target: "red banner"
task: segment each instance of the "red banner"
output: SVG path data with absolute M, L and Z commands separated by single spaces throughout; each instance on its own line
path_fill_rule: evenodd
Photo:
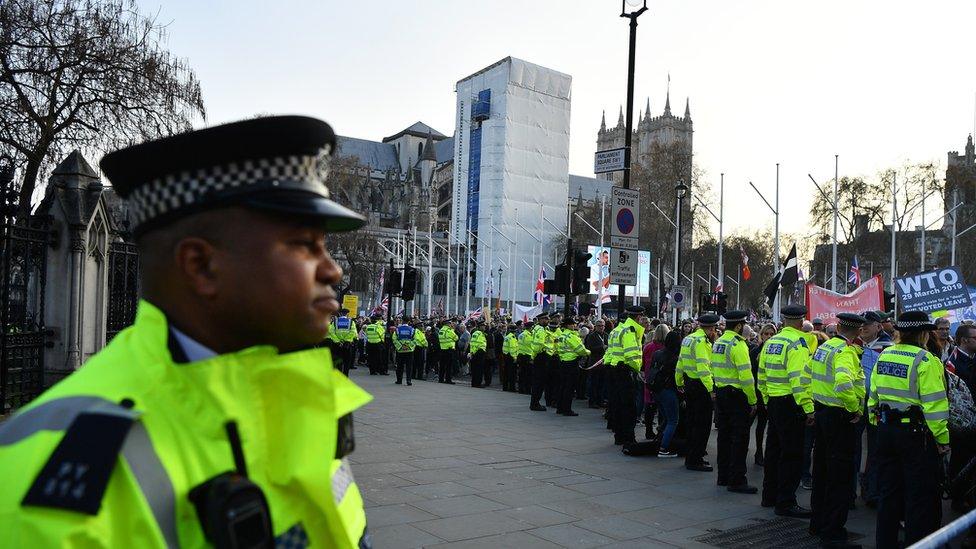
M 815 285 L 811 283 L 806 283 L 805 294 L 806 303 L 808 310 L 808 319 L 821 318 L 825 324 L 837 323 L 836 314 L 843 312 L 862 314 L 867 311 L 873 311 L 884 310 L 883 301 L 884 301 L 882 280 L 880 274 L 867 280 L 851 293 L 847 294 L 840 294 Z

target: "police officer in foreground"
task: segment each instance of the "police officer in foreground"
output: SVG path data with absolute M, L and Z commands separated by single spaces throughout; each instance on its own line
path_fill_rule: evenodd
M 698 328 L 683 338 L 675 374 L 676 388 L 686 396 L 686 419 L 688 423 L 685 462 L 686 468 L 693 471 L 710 472 L 714 469 L 704 458 L 708 440 L 712 428 L 713 402 L 715 397 L 711 366 L 712 343 L 717 339 L 717 325 L 720 319 L 717 314 L 704 314 L 698 317 Z
M 832 547 L 860 547 L 847 540 L 846 524 L 854 481 L 853 471 L 856 440 L 856 425 L 860 419 L 865 397 L 864 376 L 860 364 L 862 345 L 859 335 L 866 319 L 853 313 L 838 313 L 837 335 L 818 347 L 809 363 L 811 382 L 811 394 L 815 404 L 815 437 L 813 455 L 813 487 L 811 495 L 812 515 L 809 532 L 821 538 L 822 545 Z
M 750 428 L 756 409 L 757 400 L 748 347 L 742 335 L 748 314 L 744 311 L 730 311 L 724 314 L 727 330 L 714 342 L 711 355 L 712 373 L 715 386 L 716 424 L 718 429 L 717 452 L 717 485 L 724 486 L 731 492 L 753 494 L 757 492 L 757 488 L 748 484 L 746 476 L 746 459 L 748 452 Z
M 881 353 L 872 373 L 868 405 L 871 423 L 878 426 L 877 441 L 879 483 L 882 487 L 876 525 L 877 547 L 897 547 L 899 519 L 905 517 L 905 546 L 913 544 L 940 527 L 942 503 L 939 490 L 942 478 L 941 456 L 949 451 L 948 415 L 949 407 L 944 380 L 944 368 L 940 360 L 925 349 L 934 325 L 924 311 L 908 311 L 899 316 L 896 325 L 899 335 L 899 343 L 889 347 Z
M 761 350 L 758 369 L 759 389 L 766 403 L 769 424 L 765 454 L 762 493 L 762 507 L 774 507 L 776 515 L 800 518 L 809 518 L 812 512 L 797 505 L 796 492 L 801 479 L 805 428 L 814 422 L 814 407 L 810 392 L 810 380 L 807 367 L 810 355 L 805 337 L 801 329 L 808 308 L 801 305 L 789 305 L 780 311 L 785 326 L 780 332 L 766 341 Z
M 142 296 L 134 322 L 80 369 L 50 389 L 0 427 L 0 547 L 104 546 L 109 547 L 269 547 L 275 545 L 358 548 L 369 545 L 361 495 L 345 458 L 353 449 L 351 413 L 372 398 L 332 367 L 329 350 L 312 348 L 322 341 L 339 306 L 333 288 L 343 274 L 326 249 L 327 234 L 360 228 L 364 218 L 330 200 L 322 169 L 335 145 L 333 130 L 321 120 L 292 116 L 254 119 L 182 134 L 130 147 L 104 156 L 100 167 L 127 203 L 140 252 Z

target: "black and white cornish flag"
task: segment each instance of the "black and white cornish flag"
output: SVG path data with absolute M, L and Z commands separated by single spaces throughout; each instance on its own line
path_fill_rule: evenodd
M 794 284 L 798 281 L 798 267 L 796 245 L 794 243 L 783 267 L 782 274 L 780 281 L 780 286 L 786 286 Z

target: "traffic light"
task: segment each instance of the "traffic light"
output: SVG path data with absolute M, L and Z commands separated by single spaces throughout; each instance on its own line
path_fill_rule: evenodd
M 565 264 L 555 265 L 554 281 L 556 290 L 554 293 L 557 295 L 570 295 L 570 284 L 571 274 L 569 265 Z
M 400 294 L 402 287 L 401 273 L 399 269 L 393 268 L 387 268 L 385 274 L 385 284 L 384 293 L 388 295 L 396 295 Z
M 401 291 L 401 298 L 405 301 L 409 301 L 413 299 L 416 293 L 418 273 L 416 268 L 407 265 L 404 269 L 402 286 Z
M 583 295 L 589 293 L 589 280 L 590 272 L 589 261 L 593 255 L 578 249 L 574 249 L 572 254 L 571 263 L 572 267 L 571 280 L 569 291 L 569 295 Z
M 727 306 L 728 298 L 727 294 L 723 292 L 719 292 L 717 298 L 718 314 L 723 315 L 727 312 Z

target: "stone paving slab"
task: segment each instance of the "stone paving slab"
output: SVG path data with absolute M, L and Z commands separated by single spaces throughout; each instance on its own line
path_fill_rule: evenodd
M 393 376 L 369 376 L 364 368 L 353 371 L 351 378 L 375 396 L 374 401 L 355 414 L 357 449 L 349 458 L 367 506 L 367 519 L 377 549 L 418 547 L 461 548 L 644 547 L 707 547 L 693 539 L 712 532 L 775 518 L 771 510 L 760 508 L 758 495 L 732 494 L 715 485 L 715 474 L 685 471 L 682 459 L 634 458 L 622 455 L 606 428 L 600 411 L 574 405 L 580 416 L 572 418 L 528 410 L 528 396 L 466 386 L 461 382 L 453 386 L 415 380 L 413 387 L 393 385 Z M 865 537 L 857 541 L 873 547 L 875 513 L 861 505 L 849 515 L 848 529 Z M 748 476 L 753 485 L 761 485 L 762 469 L 750 463 Z M 809 491 L 798 491 L 801 506 L 809 504 Z M 710 438 L 709 454 L 715 455 L 715 432 Z

